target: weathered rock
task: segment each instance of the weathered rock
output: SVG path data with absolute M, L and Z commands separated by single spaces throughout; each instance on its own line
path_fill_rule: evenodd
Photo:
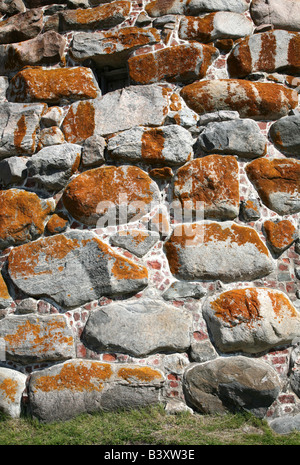
M 268 423 L 271 429 L 275 431 L 278 434 L 288 434 L 296 431 L 300 431 L 300 414 L 292 415 L 290 415 L 286 414 L 282 416 L 269 421 Z
M 165 300 L 178 300 L 188 298 L 193 298 L 198 299 L 202 297 L 206 294 L 206 290 L 198 283 L 190 282 L 178 281 L 173 282 L 162 295 Z
M 16 156 L 5 159 L 0 162 L 0 181 L 5 187 L 9 185 L 14 183 L 18 184 L 23 182 L 27 175 L 27 163 L 28 159 L 24 157 Z
M 95 135 L 88 137 L 84 142 L 82 152 L 82 166 L 86 168 L 90 168 L 94 167 L 99 166 L 105 163 L 105 158 L 104 154 L 107 144 L 105 138 L 102 137 L 95 134 Z
M 72 175 L 76 172 L 80 164 L 82 147 L 78 145 L 65 143 L 67 144 L 51 146 L 44 148 L 30 158 L 27 163 L 28 177 L 37 182 L 41 185 L 51 190 L 58 190 L 64 188 Z
M 19 13 L 12 16 L 8 18 L 1 22 L 0 35 L 0 44 L 4 44 L 20 42 L 25 41 L 31 39 L 35 37 L 42 31 L 43 25 L 43 11 L 40 9 L 31 9 L 23 13 Z
M 210 360 L 212 360 L 218 357 L 218 354 L 213 345 L 209 339 L 203 339 L 205 340 L 196 341 L 198 340 L 193 340 L 191 344 L 190 355 L 192 361 L 195 362 L 201 363 L 206 362 Z
M 300 61 L 298 56 L 298 52 L 300 41 L 300 37 L 299 33 L 290 32 L 282 30 L 275 30 L 266 32 L 255 34 L 239 42 L 231 52 L 227 60 L 229 75 L 234 78 L 242 78 L 247 76 L 252 73 L 260 71 L 271 73 L 278 72 L 283 72 L 287 74 L 299 73 L 300 67 Z
M 17 303 L 15 313 L 17 315 L 23 315 L 33 313 L 37 313 L 38 309 L 38 301 L 35 299 L 28 297 L 30 298 L 26 298 L 21 301 Z
M 189 107 L 199 114 L 214 112 L 218 110 L 223 110 L 238 111 L 241 118 L 249 118 L 261 120 L 274 120 L 287 115 L 290 110 L 297 107 L 298 103 L 298 95 L 294 90 L 286 88 L 280 84 L 259 82 L 253 82 L 236 79 L 216 79 L 189 84 L 182 89 L 181 95 Z
M 11 99 L 17 102 L 37 102 L 41 101 L 53 104 L 57 103 L 70 102 L 75 100 L 92 99 L 100 95 L 100 91 L 95 79 L 93 72 L 89 68 L 79 67 L 69 68 L 46 69 L 38 68 L 26 68 L 19 72 L 11 79 L 9 92 Z
M 111 166 L 105 166 L 92 169 L 80 174 L 69 183 L 65 190 L 62 198 L 64 205 L 72 216 L 77 220 L 85 224 L 92 226 L 104 227 L 107 222 L 109 226 L 130 222 L 135 216 L 146 214 L 150 212 L 152 208 L 160 202 L 160 193 L 157 184 L 149 177 L 147 173 L 137 167 L 124 165 L 119 167 Z
M 195 363 L 190 365 L 185 372 L 184 382 L 185 394 L 188 401 L 194 408 L 202 413 L 213 414 L 222 414 L 229 411 L 233 412 L 242 411 L 250 412 L 257 417 L 262 418 L 266 415 L 267 410 L 276 399 L 280 390 L 280 381 L 278 376 L 271 366 L 263 361 L 240 356 L 234 357 L 222 357 L 202 364 Z
M 300 327 L 300 316 L 286 295 L 274 289 L 254 288 L 234 289 L 208 298 L 203 307 L 203 316 L 208 326 L 214 342 L 220 351 L 225 353 L 240 352 L 254 354 L 290 344 L 299 333 Z
M 121 247 L 125 249 L 139 257 L 143 257 L 146 253 L 147 254 L 160 238 L 159 232 L 134 229 L 126 230 L 120 231 L 110 237 L 110 241 L 113 246 Z
M 187 163 L 183 166 L 179 168 L 173 182 L 173 189 L 174 201 L 178 200 L 180 204 L 180 211 L 174 214 L 182 214 L 181 209 L 183 209 L 183 222 L 194 220 L 196 215 L 198 219 L 209 218 L 216 218 L 222 220 L 234 219 L 239 213 L 239 168 L 236 158 L 232 156 L 211 155 L 201 158 L 197 158 Z
M 221 223 L 206 221 L 205 222 L 180 225 L 175 226 L 172 234 L 165 244 L 165 248 L 171 272 L 176 278 L 186 280 L 220 280 L 224 282 L 245 281 L 251 281 L 267 275 L 272 271 L 274 266 L 267 248 L 253 228 L 238 225 L 229 221 Z
M 0 10 L 1 14 L 4 14 L 9 16 L 14 15 L 18 13 L 22 13 L 26 11 L 26 8 L 22 0 L 1 0 L 0 3 Z
M 62 144 L 65 142 L 64 135 L 60 129 L 56 126 L 54 126 L 49 128 L 45 128 L 40 131 L 39 136 L 38 143 L 36 148 L 38 151 L 44 148 L 45 147 Z
M 152 17 L 162 16 L 170 14 L 189 15 L 198 15 L 206 12 L 217 11 L 230 11 L 242 13 L 249 9 L 249 3 L 245 0 L 230 0 L 226 1 L 216 0 L 172 0 L 167 2 L 164 0 L 155 0 L 146 5 L 146 12 Z
M 192 321 L 190 312 L 180 310 L 161 301 L 148 299 L 119 303 L 113 303 L 95 310 L 91 313 L 83 331 L 82 338 L 84 344 L 95 351 L 110 351 L 128 354 L 137 357 L 142 357 L 150 354 L 162 352 L 172 352 L 174 353 L 186 351 L 190 345 L 190 337 Z
M 280 0 L 253 0 L 251 4 L 250 11 L 251 17 L 256 25 L 258 26 L 266 24 L 271 24 L 276 29 L 285 29 L 293 31 L 300 31 L 300 4 L 295 0 L 286 0 L 284 7 Z
M 157 30 L 153 28 L 146 29 L 134 27 L 125 27 L 117 31 L 86 33 L 75 33 L 70 51 L 73 57 L 77 61 L 83 61 L 91 58 L 95 64 L 99 67 L 109 66 L 115 68 L 121 67 L 126 65 L 127 60 L 132 52 L 138 48 L 147 45 L 151 45 L 160 41 L 160 36 Z
M 78 8 L 74 10 L 67 10 L 60 12 L 60 27 L 62 31 L 75 30 L 95 30 L 112 28 L 123 22 L 129 15 L 131 7 L 131 2 L 122 0 L 104 4 L 102 4 L 93 8 L 83 9 Z
M 60 305 L 67 307 L 75 307 L 99 298 L 104 295 L 128 295 L 139 291 L 147 285 L 147 269 L 137 264 L 117 253 L 110 247 L 98 239 L 94 232 L 74 230 L 69 232 L 48 237 L 18 247 L 12 250 L 8 258 L 8 271 L 10 278 L 21 290 L 30 296 L 36 297 L 41 295 L 49 297 Z
M 187 83 L 204 77 L 208 68 L 214 60 L 219 54 L 218 50 L 212 46 L 194 42 L 165 48 L 145 54 L 140 54 L 132 56 L 128 59 L 128 64 L 129 76 L 132 83 L 139 84 L 149 84 L 162 81 L 173 82 L 183 82 Z
M 291 115 L 281 118 L 272 124 L 269 131 L 269 135 L 273 143 L 277 149 L 289 155 L 299 155 L 300 147 L 300 114 L 294 114 L 296 115 Z
M 50 108 L 45 111 L 42 115 L 41 120 L 41 122 L 45 128 L 49 127 L 58 126 L 58 128 L 61 124 L 64 116 L 64 109 L 58 106 L 51 106 Z
M 255 158 L 265 155 L 267 150 L 267 139 L 261 132 L 257 123 L 251 119 L 235 119 L 227 121 L 209 123 L 201 132 L 197 140 L 198 143 L 202 150 L 209 153 L 216 153 L 237 155 L 244 158 Z
M 23 392 L 25 391 L 26 385 L 27 376 L 26 375 L 15 370 L 3 367 L 0 367 L 0 411 L 13 418 L 19 418 L 21 415 L 21 405 Z
M 41 34 L 34 38 L 23 42 L 16 43 L 0 46 L 0 55 L 1 59 L 0 64 L 0 73 L 3 74 L 19 70 L 26 66 L 50 65 L 61 62 L 65 46 L 65 39 L 59 34 L 54 31 L 49 31 L 44 34 Z
M 37 133 L 42 112 L 45 108 L 45 104 L 37 104 L 25 105 L 17 103 L 4 102 L 0 104 L 0 125 L 2 129 L 0 141 L 0 158 L 4 158 L 16 155 L 31 155 L 35 151 L 37 139 Z
M 298 233 L 296 227 L 289 220 L 285 220 L 277 221 L 266 220 L 263 224 L 263 229 L 268 243 L 271 248 L 276 254 L 280 254 L 292 245 L 298 237 Z
M 181 19 L 178 34 L 180 39 L 187 40 L 195 40 L 204 43 L 212 42 L 218 39 L 231 38 L 236 39 L 248 36 L 253 32 L 253 23 L 244 15 L 232 12 L 219 11 L 200 17 L 186 16 Z
M 0 307 L 1 309 L 9 307 L 12 304 L 13 300 L 10 295 L 5 281 L 1 273 L 0 274 Z
M 69 224 L 68 217 L 63 213 L 58 213 L 60 214 L 56 214 L 52 215 L 46 225 L 46 229 L 47 233 L 52 235 L 54 234 L 58 234 L 64 232 L 67 228 Z
M 159 126 L 163 125 L 168 109 L 168 93 L 165 87 L 158 85 L 150 85 L 148 86 L 130 86 L 126 88 L 110 92 L 106 94 L 100 99 L 74 103 L 70 108 L 63 122 L 62 128 L 67 142 L 78 143 L 95 134 L 104 136 L 129 129 L 135 126 Z
M 277 159 L 259 158 L 249 163 L 245 169 L 248 177 L 256 189 L 263 203 L 270 209 L 281 215 L 293 214 L 300 211 L 300 201 L 299 197 L 300 185 L 300 161 L 293 159 Z
M 252 198 L 245 200 L 241 201 L 240 208 L 240 216 L 242 220 L 246 222 L 250 222 L 258 220 L 261 216 L 260 211 L 260 204 L 259 200 L 254 198 Z
M 0 249 L 21 244 L 35 239 L 44 233 L 44 223 L 47 217 L 54 208 L 50 200 L 43 200 L 38 197 L 37 194 L 20 189 L 0 190 Z
M 143 162 L 147 164 L 159 164 L 173 166 L 183 164 L 192 159 L 193 155 L 193 138 L 189 131 L 178 125 L 170 125 L 157 128 L 136 127 L 120 133 L 110 138 L 107 145 L 108 153 L 111 159 L 126 162 Z
M 0 321 L 0 336 L 5 342 L 6 360 L 10 360 L 18 363 L 22 365 L 39 362 L 66 360 L 75 356 L 75 342 L 73 332 L 65 316 L 57 314 L 55 315 L 41 315 L 29 314 L 27 315 L 14 315 L 8 316 Z
M 239 119 L 239 115 L 238 111 L 222 110 L 218 111 L 216 111 L 208 113 L 203 114 L 198 117 L 198 125 L 199 127 L 208 125 L 209 123 L 216 122 L 227 121 Z
M 154 168 L 150 170 L 149 171 L 149 176 L 159 181 L 170 181 L 174 175 L 174 174 L 171 167 L 163 167 L 159 168 Z
M 32 417 L 38 418 L 41 422 L 64 421 L 83 413 L 87 413 L 128 408 L 137 408 L 160 402 L 160 393 L 165 381 L 163 373 L 148 366 L 128 364 L 112 364 L 93 360 L 72 360 L 32 373 L 30 378 L 29 389 L 29 399 Z M 70 401 L 73 407 L 70 408 Z

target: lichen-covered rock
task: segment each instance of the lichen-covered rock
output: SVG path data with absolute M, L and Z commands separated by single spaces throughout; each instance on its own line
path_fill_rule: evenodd
M 51 190 L 58 190 L 64 188 L 72 175 L 76 172 L 80 164 L 82 147 L 78 145 L 65 143 L 67 144 L 51 146 L 42 148 L 39 152 L 34 155 L 27 161 L 28 177 L 37 182 L 41 185 Z
M 245 0 L 228 0 L 224 1 L 218 0 L 173 0 L 169 1 L 161 0 L 154 0 L 146 5 L 146 12 L 152 17 L 157 17 L 170 14 L 187 15 L 192 15 L 197 16 L 203 13 L 215 11 L 230 11 L 242 13 L 249 9 L 249 3 Z
M 12 304 L 13 300 L 9 293 L 6 282 L 5 281 L 1 273 L 0 274 L 0 307 L 1 309 L 9 307 Z
M 260 120 L 274 120 L 287 115 L 290 110 L 297 107 L 298 103 L 298 94 L 293 90 L 285 87 L 279 84 L 267 82 L 256 82 L 246 81 L 239 79 L 215 79 L 196 82 L 182 88 L 181 95 L 189 107 L 199 114 L 208 113 L 223 110 L 237 111 L 242 118 L 250 118 Z
M 239 225 L 229 221 L 221 223 L 206 221 L 199 223 L 176 225 L 170 238 L 165 242 L 165 248 L 171 272 L 176 278 L 186 280 L 220 280 L 224 282 L 251 281 L 270 274 L 274 267 L 272 259 L 267 248 L 253 228 Z
M 246 222 L 250 222 L 258 220 L 261 216 L 261 207 L 260 202 L 258 199 L 254 198 L 248 198 L 250 199 L 243 200 L 241 201 L 240 208 L 240 216 L 242 220 Z
M 82 173 L 69 182 L 65 190 L 62 198 L 64 205 L 72 216 L 77 220 L 85 224 L 92 226 L 104 227 L 106 225 L 113 225 L 126 223 L 138 215 L 147 214 L 156 205 L 160 202 L 160 193 L 157 184 L 151 179 L 147 173 L 137 167 L 124 165 L 119 167 L 111 166 L 104 166 L 92 169 Z
M 68 10 L 60 12 L 60 27 L 62 31 L 75 30 L 95 30 L 112 28 L 123 22 L 129 15 L 131 7 L 131 2 L 119 0 L 113 2 L 85 9 L 78 8 L 73 10 Z
M 107 93 L 100 99 L 91 100 L 83 102 L 75 102 L 70 108 L 63 122 L 62 128 L 67 141 L 73 143 L 79 143 L 91 136 L 95 134 L 104 136 L 129 129 L 135 126 L 160 126 L 164 124 L 169 105 L 167 88 L 155 84 L 146 86 L 132 86 Z
M 110 241 L 112 245 L 123 248 L 134 254 L 139 257 L 142 257 L 150 251 L 160 238 L 159 232 L 134 229 L 129 230 L 123 230 L 118 232 L 110 237 Z
M 262 134 L 258 125 L 253 119 L 234 119 L 232 120 L 208 123 L 203 129 L 197 139 L 197 143 L 206 153 L 214 153 L 238 155 L 243 158 L 255 158 L 265 155 L 267 150 L 267 138 Z
M 193 156 L 193 145 L 194 141 L 192 136 L 189 131 L 178 125 L 170 125 L 157 128 L 136 127 L 115 135 L 108 140 L 107 148 L 110 158 L 117 161 L 130 162 L 143 162 L 147 164 L 159 164 L 171 166 L 181 165 L 190 160 Z
M 24 292 L 32 297 L 46 296 L 52 299 L 60 305 L 66 307 L 76 307 L 105 295 L 123 295 L 132 294 L 143 289 L 148 284 L 148 273 L 145 267 L 137 264 L 119 254 L 101 240 L 92 232 L 74 230 L 69 232 L 48 237 L 14 248 L 8 258 L 8 271 L 10 279 Z
M 263 203 L 270 209 L 281 215 L 293 214 L 300 211 L 300 200 L 299 196 L 300 188 L 300 160 L 286 158 L 282 159 L 277 159 L 259 158 L 249 163 L 245 169 L 248 177 L 256 189 Z
M 251 2 L 250 11 L 251 17 L 255 24 L 258 26 L 266 24 L 271 24 L 276 29 L 285 29 L 293 31 L 300 31 L 300 6 L 298 0 L 286 0 L 284 4 L 279 0 L 254 0 Z
M 272 124 L 269 131 L 269 135 L 271 140 L 277 149 L 289 155 L 298 155 L 300 150 L 300 114 L 296 114 L 290 115 L 281 118 Z
M 69 224 L 68 218 L 66 214 L 62 213 L 58 213 L 60 214 L 53 214 L 49 220 L 46 225 L 46 230 L 49 235 L 58 234 L 64 232 L 67 228 Z
M 89 33 L 75 33 L 70 51 L 74 59 L 80 62 L 91 58 L 98 67 L 103 67 L 108 66 L 116 68 L 126 65 L 127 60 L 132 52 L 138 48 L 147 45 L 151 45 L 160 41 L 160 36 L 157 30 L 153 28 L 148 29 L 133 27 L 124 27 L 117 31 L 108 31 Z
M 141 299 L 134 301 L 130 301 L 122 303 L 113 303 L 97 309 L 91 313 L 83 331 L 82 340 L 86 346 L 95 351 L 109 351 L 129 354 L 135 357 L 142 357 L 154 353 L 165 352 L 174 353 L 186 351 L 189 347 L 192 328 L 192 322 L 191 313 L 178 309 L 159 300 Z
M 205 363 L 195 363 L 190 365 L 186 370 L 184 376 L 184 386 L 186 399 L 194 408 L 202 413 L 213 414 L 222 414 L 229 411 L 234 412 L 245 411 L 251 413 L 259 418 L 263 418 L 266 414 L 267 410 L 276 399 L 280 391 L 281 383 L 277 374 L 271 366 L 263 361 L 240 356 L 233 357 L 221 357 Z
M 44 231 L 44 224 L 47 217 L 53 210 L 54 206 L 50 200 L 44 200 L 39 198 L 37 194 L 21 189 L 12 188 L 7 190 L 0 191 L 0 249 L 25 243 L 38 238 Z
M 298 237 L 298 233 L 296 227 L 289 220 L 285 220 L 277 221 L 266 220 L 263 224 L 263 229 L 268 243 L 271 248 L 276 254 L 280 254 L 292 245 Z
M 0 337 L 5 341 L 5 350 L 6 360 L 10 360 L 18 363 L 22 365 L 39 362 L 66 360 L 75 356 L 75 341 L 73 332 L 65 316 L 63 315 L 41 315 L 29 314 L 27 315 L 14 315 L 8 316 L 0 321 Z
M 147 366 L 128 364 L 121 364 L 105 363 L 93 360 L 72 360 L 32 373 L 29 384 L 29 398 L 31 414 L 42 422 L 65 421 L 83 413 L 87 413 L 128 408 L 137 408 L 160 402 L 161 390 L 165 381 L 165 377 L 161 371 Z M 73 407 L 70 408 L 70 401 Z
M 40 130 L 37 147 L 36 146 L 37 151 L 41 150 L 42 148 L 61 144 L 64 144 L 65 140 L 64 135 L 57 125 L 52 127 L 47 127 Z
M 129 76 L 132 83 L 139 84 L 149 84 L 162 81 L 173 82 L 191 82 L 195 80 L 202 79 L 205 75 L 208 68 L 219 53 L 217 49 L 210 45 L 201 44 L 196 42 L 186 44 L 182 44 L 165 48 L 145 54 L 140 54 L 132 56 L 128 59 Z
M 238 163 L 235 157 L 231 156 L 213 155 L 209 155 L 202 158 L 197 158 L 187 163 L 183 166 L 179 168 L 173 182 L 173 187 L 174 199 L 179 201 L 180 207 L 184 209 L 182 222 L 191 221 L 198 215 L 198 219 L 209 218 L 216 218 L 222 220 L 226 220 L 233 219 L 238 216 L 239 210 L 239 170 Z
M 236 78 L 242 78 L 259 71 L 270 73 L 278 72 L 282 71 L 287 74 L 299 73 L 300 67 L 300 62 L 298 52 L 300 41 L 300 34 L 296 32 L 290 32 L 282 30 L 273 30 L 257 34 L 255 34 L 239 42 L 231 52 L 228 58 L 228 70 L 231 77 Z
M 63 102 L 68 102 L 76 100 L 93 99 L 100 95 L 100 91 L 96 82 L 93 72 L 88 68 L 80 67 L 68 68 L 47 69 L 39 68 L 26 68 L 19 72 L 11 79 L 9 92 L 12 99 L 16 102 L 45 102 L 53 104 Z
M 225 353 L 240 352 L 255 354 L 272 349 L 290 344 L 300 331 L 300 316 L 286 295 L 274 289 L 254 288 L 234 289 L 208 298 L 203 307 L 203 316 L 213 337 L 213 341 L 220 351 Z
M 0 44 L 4 44 L 13 43 L 24 41 L 31 39 L 35 37 L 42 31 L 43 25 L 43 13 L 42 9 L 36 8 L 38 9 L 31 9 L 21 13 L 16 14 L 2 21 L 1 20 L 0 35 Z
M 12 418 L 19 418 L 21 415 L 21 408 L 22 396 L 26 388 L 26 384 L 27 376 L 22 373 L 12 369 L 4 367 L 0 367 L 0 411 Z
M 26 8 L 22 0 L 1 0 L 0 3 L 0 11 L 2 14 L 6 14 L 7 16 L 11 16 L 16 14 L 18 13 L 22 13 L 26 11 Z
M 206 43 L 221 39 L 227 38 L 236 39 L 251 35 L 253 28 L 253 23 L 244 15 L 232 12 L 219 11 L 200 17 L 186 16 L 181 19 L 178 34 L 180 39 L 187 40 L 195 40 L 202 43 Z

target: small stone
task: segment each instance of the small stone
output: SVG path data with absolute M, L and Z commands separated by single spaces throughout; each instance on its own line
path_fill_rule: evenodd
M 0 44 L 4 44 L 20 42 L 25 41 L 31 39 L 35 37 L 42 31 L 43 25 L 43 10 L 36 8 L 20 13 L 16 14 L 2 21 L 1 20 L 0 37 Z
M 186 298 L 192 298 L 199 299 L 205 295 L 206 291 L 200 284 L 191 282 L 176 281 L 170 285 L 170 286 L 167 290 L 163 292 L 162 297 L 166 300 L 180 300 Z
M 38 310 L 38 304 L 37 300 L 34 299 L 29 297 L 24 299 L 20 302 L 17 304 L 15 314 L 18 315 L 22 315 L 32 313 L 36 313 Z
M 26 389 L 26 384 L 27 376 L 21 372 L 11 369 L 3 367 L 0 367 L 0 410 L 5 414 L 12 418 L 20 418 L 21 414 L 22 396 Z
M 24 157 L 17 156 L 15 157 L 11 157 L 0 162 L 0 181 L 5 187 L 11 184 L 19 184 L 23 182 L 26 178 L 27 174 L 27 163 L 28 159 Z
M 132 229 L 130 230 L 124 230 L 117 233 L 110 237 L 110 241 L 113 246 L 121 247 L 125 249 L 139 257 L 142 257 L 147 254 L 160 238 L 159 233 L 144 230 Z
M 52 106 L 44 112 L 41 118 L 41 123 L 46 127 L 60 126 L 64 116 L 64 110 L 60 107 L 56 106 Z
M 37 147 L 38 151 L 45 147 L 49 146 L 62 144 L 65 142 L 64 135 L 60 129 L 56 126 L 52 126 L 54 127 L 45 128 L 40 131 L 39 137 L 39 141 Z
M 199 116 L 198 121 L 198 125 L 200 128 L 209 124 L 210 123 L 214 122 L 227 121 L 239 119 L 239 113 L 236 111 L 224 110 L 220 110 L 222 111 L 218 111 L 204 114 Z
M 282 253 L 293 244 L 298 237 L 298 233 L 296 228 L 289 220 L 285 220 L 277 221 L 266 220 L 263 224 L 263 229 L 266 236 L 267 241 L 272 250 L 277 254 L 281 254 Z
M 55 234 L 59 234 L 65 231 L 69 224 L 68 216 L 63 213 L 58 213 L 60 214 L 56 214 L 52 215 L 46 225 L 46 229 L 47 233 L 51 235 Z
M 4 309 L 11 306 L 10 305 L 13 303 L 13 300 L 10 295 L 8 290 L 7 285 L 1 273 L 0 274 L 0 309 Z
M 209 339 L 208 340 L 196 341 L 192 341 L 191 345 L 190 356 L 193 362 L 203 363 L 217 358 L 218 357 L 218 353 L 217 352 L 212 344 Z
M 300 114 L 294 114 L 281 118 L 271 125 L 269 133 L 271 140 L 277 149 L 284 153 L 288 155 L 298 155 L 300 148 Z
M 86 168 L 91 168 L 99 166 L 105 163 L 105 157 L 104 155 L 107 144 L 105 138 L 102 137 L 95 134 L 95 135 L 91 136 L 84 141 L 82 152 L 82 166 Z
M 154 168 L 149 171 L 149 176 L 160 181 L 170 181 L 174 175 L 174 174 L 171 168 L 169 167 L 165 167 L 161 168 Z
M 247 199 L 249 200 L 245 200 L 241 201 L 240 208 L 240 214 L 242 221 L 246 222 L 250 222 L 258 220 L 261 216 L 260 211 L 260 202 L 256 199 Z

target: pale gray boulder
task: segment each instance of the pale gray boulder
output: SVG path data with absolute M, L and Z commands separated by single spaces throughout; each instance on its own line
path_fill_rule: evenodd
M 114 246 L 120 247 L 125 249 L 139 257 L 142 257 L 148 253 L 156 243 L 160 240 L 160 236 L 158 232 L 134 229 L 130 230 L 126 230 L 120 231 L 110 237 L 110 243 Z
M 276 148 L 282 152 L 291 155 L 299 156 L 300 152 L 300 113 L 291 115 L 281 118 L 271 125 L 269 132 L 270 137 Z
M 300 31 L 300 6 L 298 0 L 287 0 L 283 3 L 279 0 L 255 0 L 251 2 L 250 11 L 251 17 L 257 26 L 266 24 L 270 24 L 277 29 L 285 29 L 293 31 Z
M 26 384 L 27 376 L 22 373 L 12 369 L 4 367 L 0 367 L 0 411 L 12 418 L 18 418 L 21 416 L 22 406 L 22 397 L 24 392 L 26 388 Z
M 189 282 L 181 281 L 175 281 L 166 289 L 162 295 L 165 300 L 179 300 L 183 298 L 193 298 L 198 299 L 204 296 L 207 291 L 202 287 L 200 283 Z

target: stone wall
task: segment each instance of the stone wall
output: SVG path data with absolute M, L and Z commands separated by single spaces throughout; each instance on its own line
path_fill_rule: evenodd
M 0 359 L 0 409 L 16 418 L 24 412 L 42 421 L 63 420 L 84 412 L 132 407 L 162 402 L 170 412 L 187 409 L 202 413 L 246 410 L 271 422 L 296 416 L 300 411 L 299 307 L 300 251 L 299 237 L 300 187 L 300 116 L 298 112 L 300 9 L 296 0 L 227 0 L 142 0 L 136 1 L 62 0 L 53 5 L 50 0 L 1 0 L 0 5 L 0 99 L 0 207 Z

